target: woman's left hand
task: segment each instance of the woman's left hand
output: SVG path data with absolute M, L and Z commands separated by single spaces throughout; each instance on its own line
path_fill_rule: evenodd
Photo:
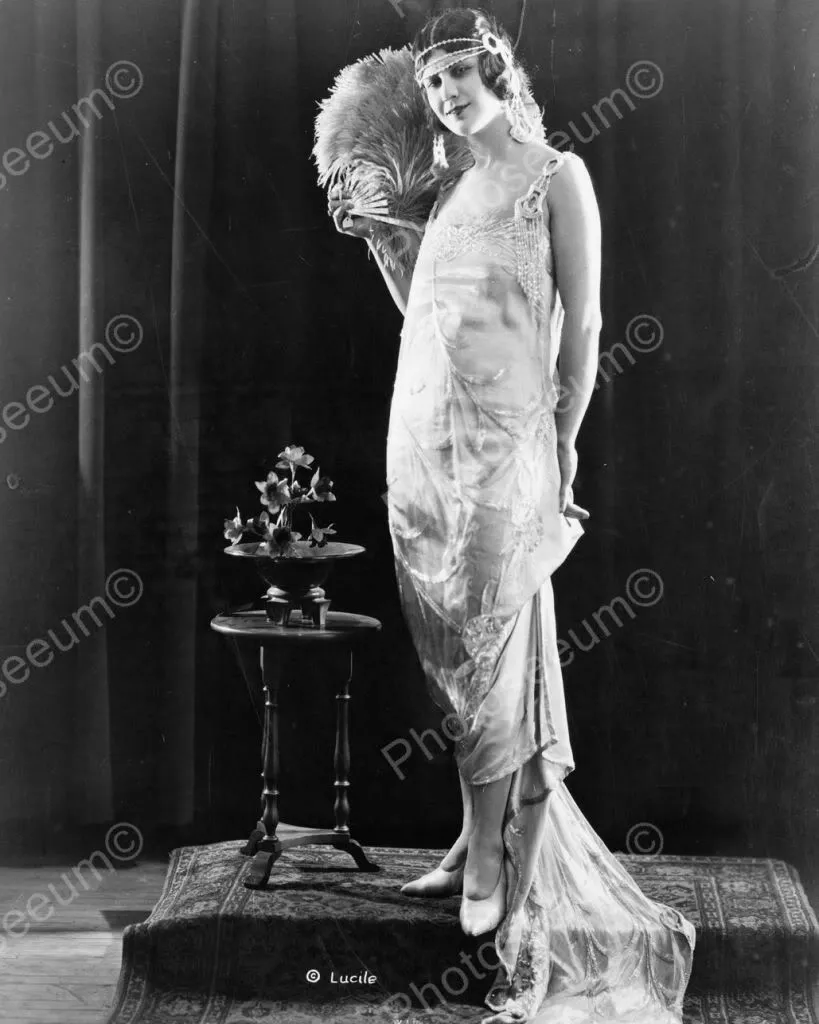
M 578 455 L 574 445 L 564 445 L 558 444 L 557 453 L 561 479 L 559 497 L 559 511 L 568 518 L 587 519 L 591 516 L 588 511 L 574 503 L 572 485 L 577 472 L 578 462 Z

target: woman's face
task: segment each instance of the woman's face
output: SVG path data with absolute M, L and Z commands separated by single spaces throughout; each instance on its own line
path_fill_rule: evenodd
M 477 56 L 472 56 L 424 80 L 426 95 L 431 108 L 441 122 L 455 134 L 465 136 L 478 132 L 492 121 L 501 112 L 503 105 L 501 100 L 483 84 L 479 72 Z M 438 49 L 431 52 L 429 60 L 433 60 L 446 52 Z

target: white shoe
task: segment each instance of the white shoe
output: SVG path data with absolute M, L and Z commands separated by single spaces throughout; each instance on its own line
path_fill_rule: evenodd
M 462 930 L 468 936 L 477 936 L 494 929 L 499 925 L 506 913 L 506 863 L 505 858 L 502 862 L 497 883 L 491 895 L 484 898 L 471 898 L 463 895 L 459 914 Z
M 407 896 L 432 898 L 452 896 L 461 893 L 463 885 L 464 865 L 450 870 L 439 867 L 415 880 L 409 882 L 402 886 L 400 891 Z

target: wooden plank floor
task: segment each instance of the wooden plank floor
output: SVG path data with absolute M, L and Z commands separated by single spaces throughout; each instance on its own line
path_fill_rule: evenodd
M 122 933 L 126 925 L 146 918 L 160 895 L 168 864 L 157 861 L 147 861 L 110 871 L 100 863 L 96 872 L 85 866 L 77 875 L 74 865 L 53 865 L 34 867 L 0 867 L 0 1020 L 5 1024 L 103 1024 L 112 1005 L 121 963 Z

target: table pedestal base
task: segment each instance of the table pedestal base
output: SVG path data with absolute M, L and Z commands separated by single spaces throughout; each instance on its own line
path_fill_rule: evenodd
M 275 836 L 266 836 L 263 822 L 258 822 L 244 847 L 240 848 L 240 854 L 255 857 L 244 886 L 249 889 L 262 890 L 266 889 L 273 866 L 285 849 L 301 846 L 317 844 L 330 845 L 337 849 L 346 851 L 353 857 L 360 871 L 377 872 L 381 868 L 368 860 L 362 846 L 350 836 L 349 832 L 296 826 L 282 823 L 278 824 Z
M 265 594 L 265 604 L 267 617 L 274 625 L 285 627 L 290 623 L 291 612 L 299 611 L 302 619 L 322 630 L 326 628 L 327 615 L 331 602 L 325 595 L 325 591 L 319 586 L 312 587 L 306 594 L 294 598 L 279 587 L 271 586 Z

